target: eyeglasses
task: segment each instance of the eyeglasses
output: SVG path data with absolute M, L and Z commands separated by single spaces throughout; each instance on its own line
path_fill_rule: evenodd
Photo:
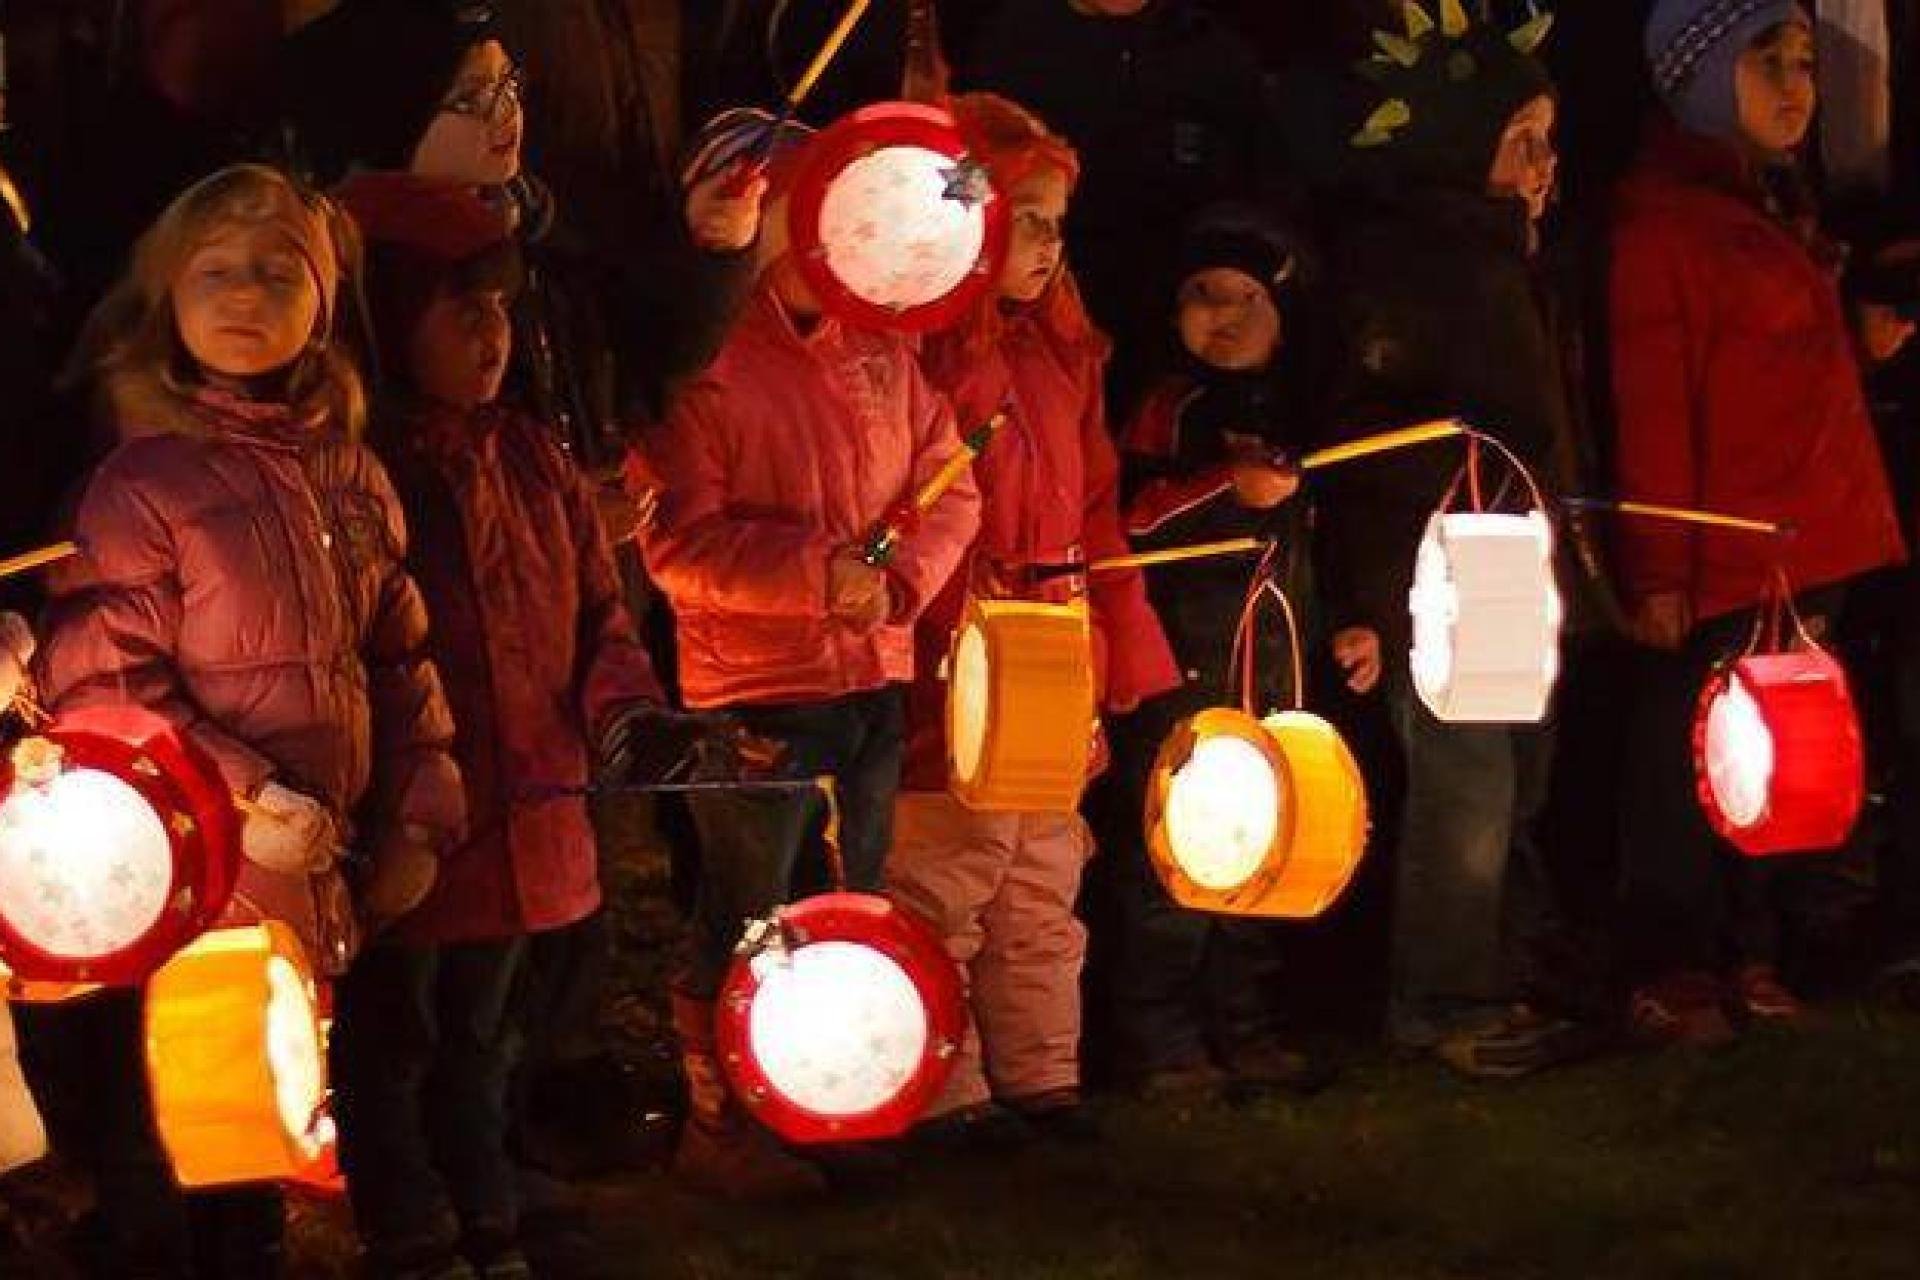
M 441 102 L 440 111 L 472 118 L 489 125 L 496 124 L 520 110 L 524 102 L 524 72 L 515 66 L 493 82 L 455 94 Z

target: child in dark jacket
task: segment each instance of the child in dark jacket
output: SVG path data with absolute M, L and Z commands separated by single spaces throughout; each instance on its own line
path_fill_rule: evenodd
M 1151 391 L 1123 432 L 1128 536 L 1143 551 L 1254 535 L 1278 540 L 1275 577 L 1303 624 L 1302 644 L 1314 633 L 1308 507 L 1292 499 L 1300 485 L 1295 463 L 1307 439 L 1289 376 L 1295 364 L 1286 314 L 1302 263 L 1291 235 L 1256 207 L 1224 203 L 1192 220 L 1179 245 L 1175 319 L 1181 368 Z M 1171 902 L 1150 866 L 1140 823 L 1148 780 L 1161 743 L 1179 721 L 1210 706 L 1237 705 L 1242 693 L 1230 673 L 1236 630 L 1249 586 L 1249 563 L 1240 557 L 1147 570 L 1148 591 L 1172 644 L 1184 684 L 1113 725 L 1114 767 L 1098 799 L 1102 845 L 1115 855 L 1120 930 L 1112 995 L 1119 1073 L 1128 1084 L 1150 1094 L 1223 1084 L 1306 1084 L 1310 1065 L 1274 1042 L 1278 935 L 1272 925 L 1186 911 Z M 1256 715 L 1293 705 L 1287 632 L 1268 604 L 1252 637 Z
M 512 998 L 532 937 L 574 925 L 601 906 L 596 845 L 584 795 L 599 744 L 619 735 L 671 736 L 650 662 L 632 633 L 588 483 L 564 455 L 547 425 L 495 402 L 510 349 L 508 315 L 519 264 L 504 218 L 465 187 L 399 174 L 360 176 L 342 194 L 369 239 L 369 291 L 387 384 L 374 432 L 416 533 L 410 564 L 434 618 L 431 642 L 457 722 L 455 753 L 469 782 L 470 837 L 450 853 L 435 891 L 362 958 L 340 988 L 335 1038 L 343 1160 L 360 1229 L 382 1274 L 434 1274 L 460 1251 L 483 1276 L 520 1274 L 513 1169 L 506 1156 L 507 1090 L 519 1022 Z

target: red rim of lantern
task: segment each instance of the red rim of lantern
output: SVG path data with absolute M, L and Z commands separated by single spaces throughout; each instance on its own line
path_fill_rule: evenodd
M 21 983 L 137 984 L 151 975 L 165 960 L 212 925 L 232 897 L 238 870 L 239 830 L 231 796 L 212 758 L 163 719 L 141 707 L 91 707 L 63 715 L 39 735 L 61 748 L 69 767 L 91 768 L 107 774 L 138 792 L 160 819 L 172 850 L 171 876 L 163 910 L 143 934 L 123 948 L 96 956 L 76 957 L 47 952 L 24 937 L 0 907 L 0 960 Z M 17 774 L 10 754 L 0 761 L 0 796 L 10 795 Z
M 927 1021 L 927 1034 L 920 1060 L 905 1085 L 885 1102 L 863 1113 L 827 1114 L 803 1105 L 779 1091 L 751 1050 L 751 1011 L 761 985 L 747 952 L 737 955 L 728 973 L 716 1012 L 716 1037 L 725 1070 L 751 1114 L 775 1133 L 794 1143 L 875 1141 L 900 1136 L 922 1117 L 944 1087 L 965 1032 L 965 1007 L 958 971 L 932 927 L 911 910 L 877 895 L 832 891 L 777 910 L 774 918 L 793 951 L 820 943 L 844 941 L 873 949 L 897 964 L 919 994 Z
M 1713 829 L 1743 854 L 1753 857 L 1816 852 L 1838 848 L 1849 836 L 1865 803 L 1864 744 L 1845 668 L 1823 648 L 1810 642 L 1791 652 L 1748 654 L 1717 667 L 1702 691 L 1694 717 L 1692 743 L 1697 797 Z M 1737 681 L 1758 706 L 1766 720 L 1776 755 L 1765 806 L 1757 821 L 1742 827 L 1724 811 L 1712 787 L 1707 765 L 1709 717 L 1715 701 Z
M 917 146 L 962 162 L 968 151 L 951 115 L 938 107 L 891 101 L 859 109 L 828 128 L 809 143 L 808 154 L 793 184 L 788 213 L 795 258 L 801 273 L 828 311 L 860 326 L 912 333 L 930 332 L 956 323 L 996 281 L 1009 239 L 1008 211 L 1000 194 L 990 189 L 982 202 L 984 233 L 980 252 L 967 276 L 944 296 L 919 306 L 896 309 L 878 305 L 858 295 L 830 270 L 821 236 L 821 216 L 829 187 L 851 164 L 878 149 L 896 146 Z

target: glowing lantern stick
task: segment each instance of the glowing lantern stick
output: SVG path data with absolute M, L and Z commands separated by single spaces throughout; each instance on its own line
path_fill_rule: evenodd
M 1006 421 L 1006 414 L 1002 410 L 961 440 L 962 445 L 916 493 L 896 506 L 870 533 L 864 545 L 861 558 L 871 566 L 882 567 L 890 562 L 901 541 L 916 529 L 925 515 L 967 471 Z
M 182 1186 L 199 1187 L 272 1180 L 311 1180 L 329 1161 L 335 1133 L 326 1108 L 327 1084 L 324 1029 L 314 976 L 298 940 L 287 926 L 272 922 L 216 930 L 201 937 L 162 966 L 149 983 L 145 1010 L 147 1067 L 156 1126 Z
M 818 780 L 830 813 L 825 838 L 835 890 L 774 911 L 772 917 L 749 924 L 723 987 L 715 1020 L 724 1071 L 755 1118 L 781 1137 L 796 1143 L 868 1141 L 899 1136 L 921 1117 L 944 1085 L 964 1034 L 965 1016 L 958 970 L 932 928 L 907 909 L 882 897 L 845 891 L 831 778 Z
M 789 123 L 852 35 L 860 20 L 870 6 L 872 0 L 851 0 L 842 16 L 827 36 L 802 75 L 785 97 L 780 110 L 772 119 L 763 137 L 739 163 L 722 188 L 723 194 L 737 199 L 766 170 L 768 158 L 774 142 Z
M 1349 749 L 1332 725 L 1302 709 L 1303 676 L 1298 633 L 1290 603 L 1269 578 L 1270 558 L 1257 573 L 1236 635 L 1234 661 L 1242 676 L 1242 707 L 1209 709 L 1179 725 L 1162 746 L 1150 780 L 1145 820 L 1148 848 L 1157 873 L 1175 903 L 1191 909 L 1245 916 L 1312 919 L 1338 901 L 1364 857 L 1369 812 L 1363 778 Z M 1293 708 L 1257 719 L 1254 712 L 1253 627 L 1259 601 L 1270 595 L 1281 607 L 1291 648 Z

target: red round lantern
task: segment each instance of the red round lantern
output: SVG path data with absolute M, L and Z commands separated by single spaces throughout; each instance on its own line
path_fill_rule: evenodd
M 1008 241 L 1008 210 L 966 148 L 950 113 L 922 104 L 896 102 L 871 105 L 847 116 L 812 140 L 791 192 L 788 216 L 796 263 L 826 309 L 849 322 L 871 328 L 921 333 L 947 326 L 966 313 L 997 280 Z
M 228 790 L 212 760 L 166 721 L 139 707 L 88 708 L 62 717 L 42 734 L 23 740 L 0 766 L 0 963 L 23 983 L 132 985 L 146 979 L 174 952 L 210 927 L 232 894 L 240 856 L 238 822 Z
M 750 926 L 722 991 L 715 1024 L 723 1065 L 738 1095 L 758 1120 L 784 1139 L 797 1143 L 872 1141 L 900 1136 L 925 1113 L 945 1083 L 965 1032 L 965 1013 L 958 969 L 929 925 L 905 908 L 877 895 L 837 892 L 809 898 Z
M 1702 693 L 1695 720 L 1693 739 L 1698 797 L 1713 828 L 1741 852 L 1754 857 L 1834 849 L 1846 842 L 1864 802 L 1864 753 L 1861 729 L 1843 666 L 1824 650 L 1812 644 L 1790 652 L 1746 655 L 1717 670 Z

